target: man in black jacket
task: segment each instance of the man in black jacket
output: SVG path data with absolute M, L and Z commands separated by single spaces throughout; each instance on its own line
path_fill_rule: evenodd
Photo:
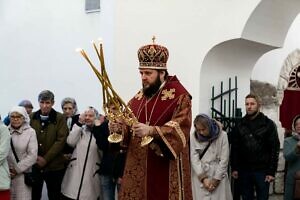
M 275 123 L 261 112 L 260 109 L 261 104 L 258 97 L 252 94 L 248 94 L 245 99 L 246 114 L 241 121 L 236 127 L 234 132 L 232 146 L 232 175 L 234 179 L 239 179 L 241 192 L 243 200 L 254 200 L 254 189 L 256 194 L 256 198 L 259 200 L 267 200 L 269 195 L 269 185 L 274 179 L 277 167 L 280 145 L 277 130 Z

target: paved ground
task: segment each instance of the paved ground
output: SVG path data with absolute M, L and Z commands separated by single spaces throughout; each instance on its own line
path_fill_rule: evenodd
M 273 195 L 269 197 L 269 200 L 283 200 L 283 196 L 281 195 Z

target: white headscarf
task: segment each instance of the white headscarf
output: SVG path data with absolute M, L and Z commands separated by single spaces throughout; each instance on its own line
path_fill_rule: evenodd
M 16 112 L 20 114 L 24 117 L 24 122 L 25 124 L 29 124 L 30 120 L 29 115 L 27 113 L 26 109 L 24 107 L 20 106 L 15 106 L 10 110 L 9 115 L 9 116 L 14 112 Z

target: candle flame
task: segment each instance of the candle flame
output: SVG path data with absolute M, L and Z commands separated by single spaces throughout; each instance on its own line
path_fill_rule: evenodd
M 82 52 L 84 50 L 81 48 L 76 48 L 75 51 L 78 52 Z
M 102 44 L 103 43 L 103 39 L 102 38 L 98 38 L 99 43 Z

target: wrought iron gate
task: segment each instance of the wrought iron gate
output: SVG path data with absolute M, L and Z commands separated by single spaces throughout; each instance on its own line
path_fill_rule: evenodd
M 211 112 L 212 118 L 213 118 L 219 121 L 224 125 L 223 130 L 227 131 L 227 133 L 231 133 L 238 119 L 240 119 L 242 115 L 241 110 L 240 108 L 237 108 L 237 93 L 238 89 L 237 84 L 237 78 L 235 75 L 234 81 L 234 85 L 232 88 L 232 82 L 231 78 L 229 78 L 228 83 L 228 89 L 224 90 L 224 86 L 223 81 L 221 82 L 220 87 L 220 93 L 216 95 L 215 88 L 215 86 L 212 87 L 211 108 Z

